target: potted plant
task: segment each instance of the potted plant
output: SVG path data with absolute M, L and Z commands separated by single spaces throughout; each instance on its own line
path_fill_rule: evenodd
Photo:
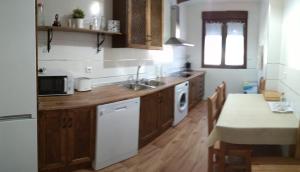
M 78 8 L 76 9 L 74 9 L 73 12 L 72 16 L 74 20 L 75 24 L 75 27 L 78 28 L 84 28 L 84 20 L 83 20 L 85 16 L 85 15 L 84 11 Z

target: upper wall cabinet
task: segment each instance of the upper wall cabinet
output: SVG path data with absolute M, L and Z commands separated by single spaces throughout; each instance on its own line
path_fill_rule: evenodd
M 112 41 L 112 48 L 124 48 L 128 47 L 130 48 L 153 49 L 162 49 L 163 43 L 163 0 L 113 0 L 113 18 L 116 20 L 120 20 L 121 26 L 121 32 L 125 34 L 121 35 L 114 35 Z

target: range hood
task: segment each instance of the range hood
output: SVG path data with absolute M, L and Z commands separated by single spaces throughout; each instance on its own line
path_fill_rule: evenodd
M 165 43 L 166 45 L 179 46 L 187 46 L 192 47 L 195 45 L 191 44 L 190 44 L 183 40 L 179 38 L 180 36 L 180 21 L 179 10 L 179 6 L 177 5 L 172 5 L 171 8 L 171 36 Z

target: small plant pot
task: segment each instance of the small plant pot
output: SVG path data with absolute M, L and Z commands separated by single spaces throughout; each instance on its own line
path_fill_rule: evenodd
M 75 23 L 75 27 L 78 28 L 82 28 L 80 29 L 84 28 L 84 19 L 74 19 Z

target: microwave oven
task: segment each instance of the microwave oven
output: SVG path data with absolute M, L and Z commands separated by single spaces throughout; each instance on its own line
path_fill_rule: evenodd
M 66 72 L 60 71 L 51 71 L 39 70 L 38 81 L 38 92 L 39 96 L 46 96 L 65 95 L 70 95 L 74 94 L 74 79 L 71 75 Z

